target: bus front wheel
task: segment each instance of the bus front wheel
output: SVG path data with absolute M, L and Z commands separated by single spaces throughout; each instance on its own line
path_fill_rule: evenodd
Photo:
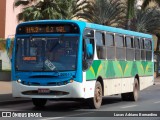
M 92 109 L 96 109 L 100 108 L 102 101 L 102 86 L 100 82 L 98 81 L 97 80 L 95 87 L 94 93 L 94 97 L 93 98 L 89 98 L 88 103 L 89 101 L 89 104 Z
M 42 107 L 47 103 L 47 99 L 42 99 L 36 98 L 32 98 L 32 100 L 33 104 L 37 107 Z

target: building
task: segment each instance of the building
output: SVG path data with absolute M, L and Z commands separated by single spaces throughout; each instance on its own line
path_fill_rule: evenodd
M 21 7 L 14 8 L 14 1 L 16 0 L 0 0 L 0 40 L 2 39 L 6 39 L 8 37 L 12 37 L 10 38 L 14 37 L 15 32 L 17 24 L 18 24 L 17 17 L 16 17 L 19 12 L 21 11 Z M 1 61 L 0 66 L 1 64 L 0 69 L 1 70 L 10 70 L 10 58 L 8 56 L 6 51 L 0 47 L 0 63 Z M 1 44 L 6 42 L 4 41 L 0 41 L 1 46 L 4 46 Z
M 15 33 L 16 25 L 18 24 L 17 17 L 16 17 L 18 13 L 19 13 L 21 9 L 20 7 L 14 8 L 14 1 L 16 0 L 0 0 L 0 38 L 7 38 L 9 36 L 13 36 Z

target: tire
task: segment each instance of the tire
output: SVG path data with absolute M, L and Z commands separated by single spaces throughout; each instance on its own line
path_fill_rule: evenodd
M 94 93 L 94 97 L 93 98 L 89 98 L 88 101 L 88 102 L 90 106 L 90 108 L 95 109 L 101 108 L 100 107 L 102 103 L 102 86 L 100 82 L 98 81 L 97 80 L 95 87 Z
M 46 102 L 47 104 L 47 99 L 42 99 L 36 98 L 32 98 L 32 100 L 33 104 L 37 107 L 41 107 L 45 106 Z
M 139 95 L 139 84 L 137 78 L 135 78 L 134 83 L 133 92 L 130 93 L 130 100 L 133 101 L 138 101 Z
M 121 96 L 122 100 L 125 101 L 129 101 L 130 97 L 129 99 L 130 95 L 129 94 L 131 93 L 122 93 Z
M 133 92 L 127 93 L 122 93 L 121 96 L 122 100 L 125 101 L 137 101 L 139 97 L 139 86 L 137 78 L 136 77 L 134 81 Z

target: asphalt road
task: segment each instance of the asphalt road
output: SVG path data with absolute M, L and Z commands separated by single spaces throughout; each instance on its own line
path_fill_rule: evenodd
M 107 120 L 135 120 L 139 119 L 140 120 L 160 120 L 160 117 L 147 117 L 149 116 L 141 117 L 137 117 L 136 115 L 140 113 L 148 114 L 149 113 L 154 113 L 151 115 L 155 115 L 158 113 L 160 116 L 160 83 L 157 84 L 152 86 L 140 92 L 140 96 L 139 101 L 135 102 L 127 101 L 122 101 L 120 95 L 116 96 L 112 96 L 106 97 L 103 98 L 103 103 L 100 109 L 97 110 L 91 109 L 83 102 L 65 101 L 48 101 L 48 102 L 45 107 L 41 108 L 35 108 L 32 103 L 31 101 L 19 102 L 15 102 L 4 104 L 0 104 L 0 111 L 16 111 L 20 113 L 26 112 L 33 113 L 39 113 L 44 117 L 42 118 L 37 118 L 35 119 L 54 120 L 67 120 L 65 119 L 72 120 Z M 128 116 L 130 112 L 132 115 L 132 117 L 124 117 L 123 115 L 126 115 L 127 112 Z M 121 115 L 123 116 L 121 117 L 117 116 L 115 115 Z M 113 115 L 116 117 L 110 117 L 110 115 L 113 116 Z M 49 116 L 51 117 L 46 117 Z

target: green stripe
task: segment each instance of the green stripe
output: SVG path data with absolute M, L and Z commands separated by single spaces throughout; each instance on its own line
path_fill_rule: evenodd
M 104 78 L 113 78 L 130 77 L 134 77 L 137 73 L 140 76 L 149 76 L 153 75 L 153 63 L 150 61 L 114 61 L 108 60 L 110 61 L 102 60 L 95 60 L 90 68 L 86 72 L 86 76 L 87 80 L 95 79 L 99 76 L 100 76 Z

